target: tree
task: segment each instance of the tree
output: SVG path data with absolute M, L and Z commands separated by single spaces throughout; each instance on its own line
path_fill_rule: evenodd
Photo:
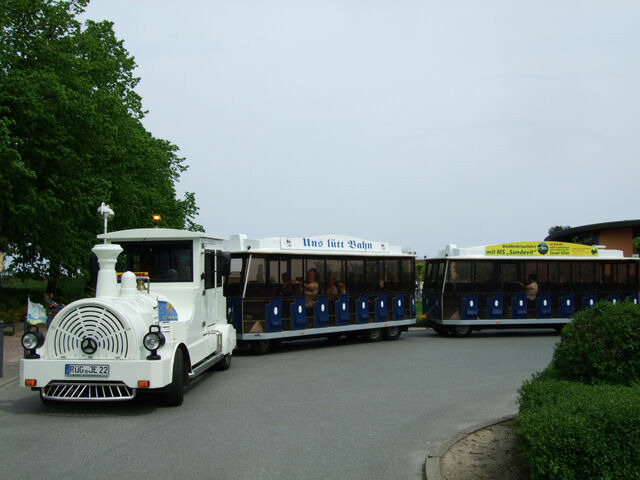
M 633 238 L 633 245 L 634 253 L 640 254 L 640 236 L 638 237 Z
M 569 226 L 561 226 L 557 225 L 559 226 L 553 226 L 548 229 L 548 234 L 550 235 L 572 228 Z
M 3 166 L 0 176 L 0 249 L 12 254 L 17 270 L 35 271 L 55 280 L 59 275 L 87 269 L 89 249 L 100 231 L 101 221 L 95 212 L 102 200 L 114 207 L 116 215 L 112 224 L 114 228 L 153 226 L 151 214 L 160 212 L 165 227 L 203 229 L 193 221 L 198 210 L 193 193 L 187 193 L 183 200 L 176 197 L 175 184 L 187 167 L 176 153 L 179 148 L 165 140 L 154 138 L 140 123 L 144 116 L 141 99 L 135 91 L 139 79 L 134 76 L 135 62 L 113 32 L 112 23 L 88 21 L 82 25 L 76 18 L 86 7 L 89 0 L 0 0 L 0 160 Z

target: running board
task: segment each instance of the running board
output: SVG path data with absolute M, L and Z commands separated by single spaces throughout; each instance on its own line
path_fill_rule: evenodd
M 204 360 L 192 369 L 192 370 L 188 375 L 189 379 L 192 379 L 206 370 L 222 359 L 225 355 L 222 353 L 217 353 Z

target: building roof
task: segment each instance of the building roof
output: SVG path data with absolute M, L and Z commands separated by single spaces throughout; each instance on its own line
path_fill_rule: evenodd
M 559 240 L 565 238 L 574 236 L 581 233 L 592 231 L 611 230 L 625 228 L 640 228 L 640 219 L 635 220 L 629 220 L 591 224 L 562 230 L 549 235 L 544 240 Z

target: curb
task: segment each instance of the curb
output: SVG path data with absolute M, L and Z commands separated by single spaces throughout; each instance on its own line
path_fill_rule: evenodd
M 448 439 L 438 443 L 431 447 L 427 453 L 424 469 L 425 480 L 443 480 L 440 467 L 440 461 L 447 451 L 457 443 L 469 435 L 475 432 L 496 424 L 513 419 L 519 414 L 512 414 L 479 424 L 478 424 L 458 432 Z

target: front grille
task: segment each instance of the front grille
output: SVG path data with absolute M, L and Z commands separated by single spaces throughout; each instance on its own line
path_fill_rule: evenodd
M 42 388 L 42 395 L 43 399 L 70 401 L 106 401 L 129 400 L 134 399 L 137 391 L 121 382 L 99 383 L 53 382 Z
M 88 354 L 82 351 L 81 345 L 83 340 L 88 339 L 94 340 L 97 348 L 90 356 L 95 359 L 128 359 L 131 352 L 129 344 L 133 344 L 131 329 L 126 326 L 114 312 L 102 305 L 82 305 L 65 313 L 64 317 L 60 318 L 56 317 L 50 329 L 50 334 L 46 337 L 50 353 L 53 358 L 78 359 L 87 358 Z

